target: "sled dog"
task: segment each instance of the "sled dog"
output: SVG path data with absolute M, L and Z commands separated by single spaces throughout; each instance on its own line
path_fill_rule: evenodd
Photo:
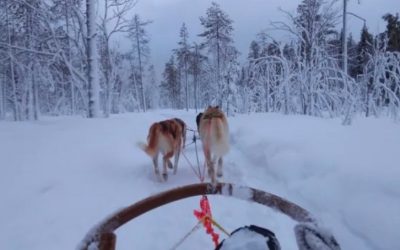
M 223 157 L 229 150 L 229 130 L 227 120 L 225 115 L 222 111 L 218 106 L 213 107 L 209 106 L 204 112 L 199 114 L 196 118 L 196 121 L 198 125 L 198 130 L 202 143 L 206 162 L 208 170 L 208 174 L 211 179 L 211 181 L 214 185 L 216 182 L 216 177 L 223 177 Z M 218 165 L 218 169 L 215 175 L 215 166 L 216 162 Z
M 152 159 L 155 173 L 159 181 L 168 180 L 167 167 L 173 169 L 173 173 L 176 174 L 177 170 L 177 166 L 182 146 L 186 139 L 186 125 L 181 119 L 177 118 L 166 120 L 154 123 L 151 125 L 147 139 L 147 144 L 143 143 L 139 143 L 139 145 Z M 163 157 L 163 168 L 162 179 L 161 177 L 158 165 L 158 156 L 160 152 Z M 174 156 L 175 156 L 173 166 L 170 159 Z

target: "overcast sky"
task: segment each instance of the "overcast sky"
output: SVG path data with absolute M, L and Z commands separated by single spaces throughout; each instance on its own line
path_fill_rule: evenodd
M 199 16 L 205 16 L 207 8 L 211 6 L 211 0 L 139 0 L 138 4 L 134 7 L 134 12 L 139 14 L 143 20 L 153 20 L 152 24 L 148 25 L 147 30 L 150 36 L 151 60 L 155 66 L 158 73 L 162 72 L 164 66 L 171 54 L 171 50 L 177 47 L 177 43 L 179 38 L 179 31 L 183 23 L 186 23 L 189 33 L 189 37 L 190 41 L 201 41 L 197 35 L 203 31 L 202 27 L 199 20 Z M 297 6 L 302 0 L 215 0 L 233 21 L 235 45 L 242 54 L 242 59 L 247 55 L 249 44 L 261 30 L 270 28 L 270 22 L 284 20 L 283 14 L 279 11 L 279 7 L 295 14 Z M 349 0 L 348 7 L 348 11 L 356 14 L 366 19 L 369 31 L 375 34 L 381 32 L 385 29 L 385 24 L 382 19 L 383 15 L 388 12 L 393 13 L 400 12 L 400 0 Z M 349 32 L 353 32 L 353 37 L 358 40 L 363 21 L 349 16 Z M 271 32 L 271 34 L 279 37 L 281 34 Z M 341 2 L 337 7 L 342 7 Z M 121 46 L 127 46 L 125 43 Z

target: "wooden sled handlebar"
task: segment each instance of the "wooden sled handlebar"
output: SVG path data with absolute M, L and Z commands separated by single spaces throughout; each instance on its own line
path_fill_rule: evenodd
M 98 249 L 103 250 L 115 250 L 116 240 L 115 230 L 131 220 L 153 209 L 172 202 L 190 197 L 202 195 L 219 195 L 238 198 L 239 199 L 257 203 L 274 209 L 288 216 L 298 222 L 317 224 L 315 220 L 308 211 L 297 205 L 276 195 L 260 190 L 244 186 L 239 186 L 228 183 L 219 183 L 214 186 L 209 183 L 199 183 L 180 187 L 151 196 L 136 203 L 120 210 L 111 215 L 89 231 L 79 245 L 77 250 L 88 250 L 89 246 L 93 243 L 98 245 Z

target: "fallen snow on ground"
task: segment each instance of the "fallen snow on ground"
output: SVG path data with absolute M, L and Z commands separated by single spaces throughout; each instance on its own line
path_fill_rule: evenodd
M 90 228 L 114 211 L 155 193 L 179 186 L 199 182 L 185 158 L 181 157 L 177 175 L 170 174 L 168 182 L 160 184 L 154 175 L 150 159 L 136 146 L 137 142 L 146 140 L 148 128 L 155 121 L 178 116 L 186 121 L 191 128 L 195 128 L 195 112 L 161 110 L 147 113 L 116 115 L 108 119 L 85 119 L 77 117 L 44 118 L 37 122 L 0 122 L 0 249 L 27 250 L 60 249 L 74 249 Z M 335 235 L 343 249 L 362 249 L 387 250 L 400 249 L 399 233 L 400 223 L 400 125 L 385 119 L 357 118 L 351 126 L 342 126 L 340 120 L 273 114 L 252 114 L 230 117 L 231 151 L 226 155 L 223 181 L 245 185 L 271 192 L 290 200 L 309 210 L 316 217 Z M 135 219 L 117 231 L 117 249 L 168 249 L 181 239 L 197 223 L 192 211 L 199 208 L 199 198 L 195 197 L 164 206 Z M 274 231 L 284 249 L 296 249 L 293 228 L 295 223 L 288 218 L 262 206 L 230 198 L 210 197 L 213 216 L 226 230 L 231 231 L 244 225 L 256 224 Z M 213 249 L 211 238 L 201 229 L 189 236 L 180 249 Z M 195 164 L 195 150 L 193 144 L 187 147 L 185 155 Z

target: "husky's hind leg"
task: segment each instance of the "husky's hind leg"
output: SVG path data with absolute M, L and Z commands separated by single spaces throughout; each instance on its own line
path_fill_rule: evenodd
M 215 167 L 215 165 L 213 159 L 211 159 L 211 155 L 210 151 L 206 150 L 205 151 L 205 156 L 207 164 L 208 170 L 208 176 L 210 177 L 211 181 L 212 184 L 216 184 Z
M 172 164 L 170 160 L 170 159 L 173 155 L 173 151 L 169 152 L 163 156 L 163 178 L 166 182 L 168 178 L 167 167 L 168 167 L 172 168 Z
M 177 167 L 180 155 L 180 150 L 178 150 L 175 155 L 174 161 L 174 165 L 173 168 L 174 168 L 173 172 L 174 176 L 177 172 Z
M 158 179 L 161 182 L 162 181 L 158 165 L 158 158 L 159 152 L 157 152 L 153 158 L 153 163 L 155 174 Z
M 222 177 L 223 175 L 223 159 L 221 156 L 218 160 L 217 176 L 218 177 Z

